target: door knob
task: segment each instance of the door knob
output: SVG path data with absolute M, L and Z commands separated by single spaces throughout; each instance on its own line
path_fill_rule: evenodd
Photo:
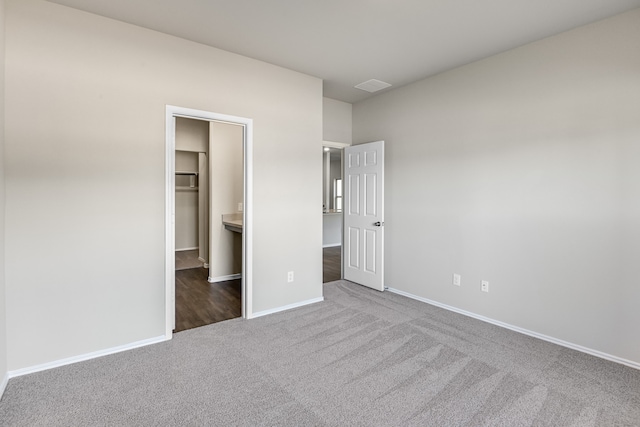
M 377 221 L 379 222 L 375 222 L 373 225 L 377 227 L 383 226 L 384 224 L 384 222 L 383 222 Z

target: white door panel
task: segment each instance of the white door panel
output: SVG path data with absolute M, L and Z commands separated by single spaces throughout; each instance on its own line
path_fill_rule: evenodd
M 383 250 L 384 246 L 384 141 L 370 143 L 352 146 L 345 148 L 346 161 L 345 166 L 345 188 L 346 208 L 344 214 L 344 278 L 380 291 L 384 291 L 384 278 L 383 271 L 384 255 Z

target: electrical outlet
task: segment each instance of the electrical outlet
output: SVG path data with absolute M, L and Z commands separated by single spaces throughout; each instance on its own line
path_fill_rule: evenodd
M 238 209 L 236 209 L 240 212 L 244 211 L 243 210 L 243 203 L 241 202 L 239 203 L 238 204 Z
M 481 290 L 484 292 L 489 292 L 489 282 L 484 280 L 481 283 Z
M 453 285 L 457 286 L 461 286 L 461 278 L 460 274 L 455 274 L 454 272 L 453 277 L 453 282 L 452 280 Z
M 293 271 L 289 271 L 287 274 L 287 281 L 289 282 L 293 282 L 294 280 L 294 273 Z

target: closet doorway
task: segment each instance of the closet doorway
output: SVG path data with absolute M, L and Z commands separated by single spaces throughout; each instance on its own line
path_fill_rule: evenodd
M 252 282 L 250 265 L 251 253 L 251 149 L 252 121 L 248 119 L 177 107 L 167 106 L 167 144 L 166 269 L 165 273 L 166 299 L 166 334 L 169 339 L 172 333 L 240 316 L 251 317 L 250 295 Z

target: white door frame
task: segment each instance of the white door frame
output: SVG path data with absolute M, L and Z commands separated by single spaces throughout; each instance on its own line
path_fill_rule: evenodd
M 165 203 L 165 289 L 166 339 L 172 338 L 175 321 L 175 118 L 180 117 L 199 120 L 226 122 L 243 126 L 244 176 L 243 225 L 242 243 L 243 247 L 242 272 L 242 318 L 251 318 L 253 313 L 252 304 L 252 254 L 253 244 L 252 233 L 253 201 L 252 194 L 253 188 L 252 184 L 253 166 L 252 154 L 253 138 L 253 123 L 252 119 L 174 106 L 166 105 L 166 139 L 165 188 L 166 192 Z

